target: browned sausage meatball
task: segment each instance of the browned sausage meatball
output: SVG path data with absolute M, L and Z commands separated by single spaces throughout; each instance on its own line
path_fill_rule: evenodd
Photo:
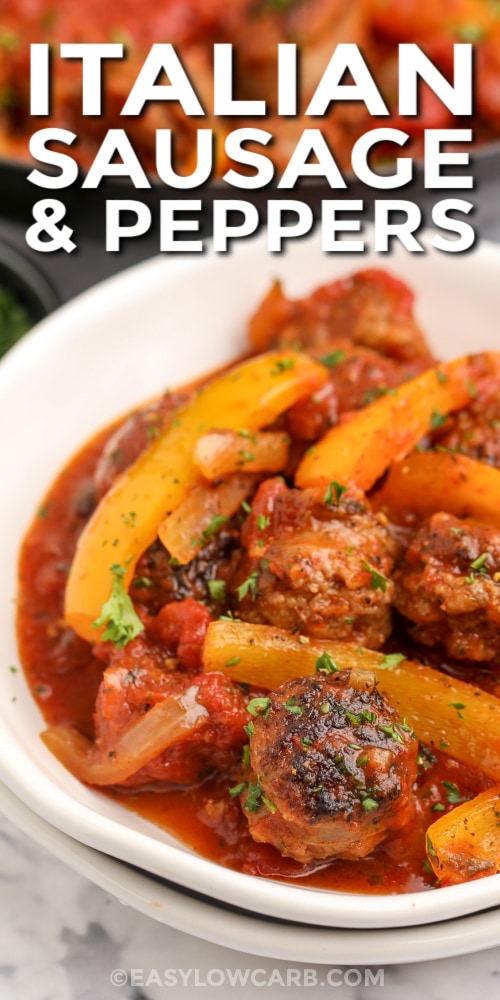
M 185 404 L 189 397 L 189 392 L 168 392 L 157 401 L 132 414 L 116 429 L 107 442 L 94 473 L 94 480 L 98 499 L 102 497 L 112 485 L 117 476 L 136 460 L 139 455 L 170 421 L 179 407 Z
M 500 531 L 469 519 L 460 520 L 446 513 L 437 513 L 421 525 L 411 542 L 402 565 L 395 575 L 395 606 L 411 623 L 410 630 L 412 637 L 427 646 L 441 645 L 451 657 L 483 661 L 490 661 L 500 656 Z
M 259 704 L 260 713 L 253 723 L 253 733 L 250 737 L 250 778 L 241 797 L 252 837 L 257 841 L 271 843 L 284 855 L 305 863 L 320 859 L 360 859 L 370 853 L 390 832 L 404 826 L 412 816 L 412 787 L 416 777 L 417 740 L 405 721 L 400 721 L 391 705 L 376 689 L 374 674 L 358 670 L 329 674 L 319 673 L 313 677 L 288 682 Z
M 379 269 L 367 269 L 317 288 L 310 296 L 303 299 L 291 300 L 284 295 L 279 284 L 273 287 L 250 321 L 249 334 L 252 345 L 259 351 L 274 345 L 282 346 L 300 343 L 303 349 L 331 351 L 345 345 L 345 340 L 403 362 L 418 362 L 424 367 L 432 363 L 432 355 L 413 313 L 413 294 L 403 282 Z
M 235 577 L 238 616 L 248 621 L 273 625 L 317 637 L 351 641 L 378 649 L 391 631 L 391 604 L 393 584 L 390 578 L 395 552 L 395 544 L 382 520 L 372 514 L 362 494 L 344 493 L 338 497 L 334 485 L 329 492 L 289 489 L 281 479 L 271 479 L 261 484 L 252 505 L 252 510 L 242 534 L 242 541 L 247 553 Z
M 445 428 L 445 434 L 440 437 L 439 445 L 499 468 L 500 468 L 500 402 L 497 388 L 488 399 L 480 398 L 473 401 L 470 406 L 459 413 L 450 421 L 451 425 Z

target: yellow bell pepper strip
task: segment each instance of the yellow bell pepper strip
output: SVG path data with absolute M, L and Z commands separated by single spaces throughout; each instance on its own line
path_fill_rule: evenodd
M 351 420 L 330 429 L 323 438 L 306 453 L 296 472 L 295 482 L 298 487 L 326 486 L 333 479 L 345 485 L 354 484 L 367 492 L 392 463 L 402 460 L 424 436 L 443 422 L 446 415 L 465 406 L 470 401 L 472 388 L 482 379 L 500 375 L 500 354 L 491 353 L 459 358 L 429 370 L 389 392 L 355 414 Z
M 175 561 L 182 565 L 189 563 L 195 556 L 239 509 L 242 503 L 250 494 L 255 487 L 258 480 L 256 475 L 248 473 L 241 473 L 227 477 L 214 485 L 206 483 L 194 487 L 184 501 L 159 525 L 158 536 Z
M 500 785 L 496 785 L 479 794 L 471 800 L 455 807 L 452 811 L 441 817 L 428 828 L 426 838 L 426 851 L 429 862 L 435 874 L 445 886 L 472 880 L 500 872 Z
M 500 699 L 467 683 L 445 675 L 431 668 L 407 660 L 400 654 L 383 654 L 344 643 L 320 641 L 294 635 L 278 628 L 235 621 L 217 621 L 209 625 L 202 653 L 204 669 L 223 672 L 233 680 L 269 690 L 274 690 L 287 680 L 312 675 L 321 670 L 330 673 L 343 669 L 373 671 L 379 690 L 388 697 L 400 716 L 411 726 L 422 741 L 456 759 L 479 769 L 493 780 L 500 781 Z
M 291 350 L 270 352 L 240 364 L 213 380 L 180 410 L 169 425 L 122 475 L 103 498 L 80 537 L 66 587 L 65 602 L 65 620 L 81 637 L 91 642 L 99 641 L 102 633 L 92 627 L 110 596 L 117 566 L 124 568 L 123 585 L 128 589 L 137 560 L 155 539 L 160 522 L 184 501 L 190 490 L 202 480 L 192 458 L 195 442 L 202 431 L 223 423 L 225 428 L 232 430 L 243 428 L 253 432 L 272 423 L 283 412 L 300 399 L 314 393 L 329 378 L 326 368 L 305 355 Z
M 241 428 L 238 432 L 224 431 L 213 431 L 200 437 L 196 443 L 194 451 L 194 462 L 204 477 L 210 480 L 216 479 L 222 476 L 240 471 L 251 472 L 279 472 L 284 469 L 288 461 L 290 446 L 290 437 L 282 432 L 265 431 L 252 433 Z
M 440 452 L 415 452 L 399 463 L 392 466 L 382 488 L 371 497 L 375 508 L 384 512 L 393 520 L 399 523 L 407 523 L 412 516 L 423 519 L 441 511 L 460 517 L 470 517 L 500 529 L 500 470 L 474 459 L 459 454 Z

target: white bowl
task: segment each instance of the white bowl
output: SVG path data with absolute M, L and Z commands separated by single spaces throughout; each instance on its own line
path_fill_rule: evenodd
M 467 255 L 441 254 L 431 249 L 416 255 L 397 247 L 391 255 L 321 254 L 319 237 L 294 242 L 284 256 L 269 255 L 263 237 L 245 243 L 230 255 L 205 255 L 185 260 L 154 259 L 102 284 L 52 315 L 24 340 L 0 365 L 0 422 L 4 429 L 1 450 L 3 508 L 1 521 L 0 630 L 4 668 L 0 678 L 0 777 L 34 812 L 82 843 L 217 900 L 277 918 L 328 927 L 361 928 L 402 927 L 445 920 L 497 905 L 500 901 L 500 874 L 463 885 L 414 894 L 373 896 L 323 891 L 246 876 L 219 866 L 199 856 L 156 827 L 79 782 L 45 749 L 38 736 L 45 726 L 21 672 L 13 673 L 7 668 L 18 663 L 14 624 L 18 547 L 41 498 L 66 460 L 98 429 L 124 411 L 168 386 L 186 381 L 236 356 L 244 344 L 245 321 L 274 277 L 282 277 L 289 292 L 296 297 L 322 283 L 366 266 L 385 266 L 410 283 L 418 295 L 418 314 L 434 348 L 444 357 L 500 346 L 500 248 L 486 243 Z

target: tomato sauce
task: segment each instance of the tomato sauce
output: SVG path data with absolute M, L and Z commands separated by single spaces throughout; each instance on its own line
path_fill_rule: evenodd
M 111 789 L 102 793 L 166 830 L 205 857 L 236 871 L 326 889 L 365 893 L 396 893 L 429 889 L 437 884 L 425 857 L 425 831 L 428 826 L 460 799 L 473 797 L 490 784 L 482 775 L 429 747 L 421 749 L 413 824 L 386 840 L 375 852 L 360 862 L 337 861 L 308 867 L 281 856 L 272 846 L 254 843 L 237 799 L 229 797 L 228 790 L 237 778 L 236 774 L 207 779 L 198 787 L 175 788 L 158 785 L 136 790 Z M 63 617 L 63 601 L 66 578 L 77 540 L 94 504 L 92 472 L 111 431 L 107 430 L 94 439 L 65 468 L 46 497 L 28 533 L 22 549 L 19 572 L 18 631 L 21 659 L 30 688 L 48 725 L 72 725 L 92 738 L 94 705 L 103 670 L 103 663 L 93 655 L 92 647 L 66 627 Z M 473 679 L 480 685 L 481 674 Z

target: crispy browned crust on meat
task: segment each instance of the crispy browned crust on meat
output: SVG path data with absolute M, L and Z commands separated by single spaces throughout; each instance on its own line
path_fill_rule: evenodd
M 409 726 L 399 720 L 392 706 L 376 689 L 374 676 L 367 672 L 344 671 L 331 675 L 322 674 L 289 682 L 270 695 L 270 704 L 255 721 L 250 743 L 250 782 L 242 797 L 252 837 L 256 840 L 274 844 L 281 853 L 304 863 L 320 859 L 335 858 L 356 859 L 364 857 L 392 831 L 406 825 L 411 815 L 411 791 L 416 775 L 417 741 Z
M 413 638 L 427 646 L 441 646 L 452 657 L 477 661 L 488 661 L 500 659 L 500 531 L 470 519 L 460 520 L 446 513 L 438 513 L 423 523 L 414 536 L 401 566 L 395 574 L 395 606 L 410 622 L 409 630 Z

